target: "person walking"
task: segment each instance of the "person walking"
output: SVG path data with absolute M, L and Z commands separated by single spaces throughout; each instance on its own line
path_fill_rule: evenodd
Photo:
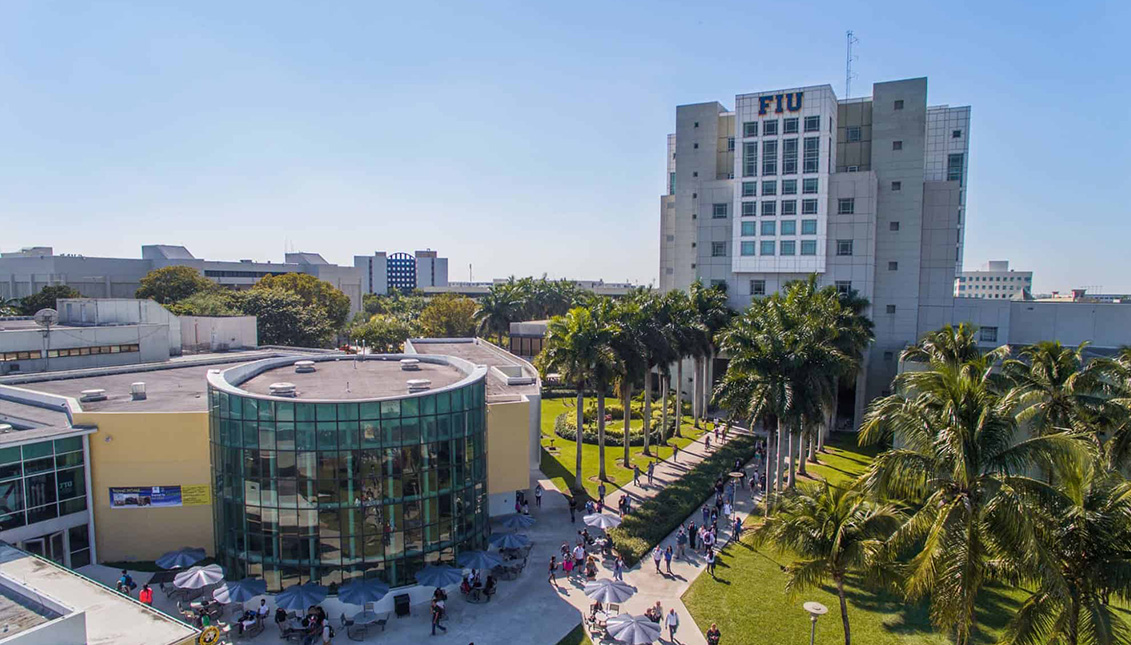
M 139 594 L 138 599 L 140 603 L 150 606 L 153 604 L 153 592 L 149 584 L 144 584 Z
M 535 489 L 536 508 L 541 508 L 542 503 L 543 489 L 540 483 L 537 483 Z
M 709 451 L 711 447 L 711 438 L 709 435 L 705 436 L 705 448 L 708 452 Z
M 732 541 L 737 542 L 740 540 L 743 530 L 743 524 L 741 519 L 735 514 L 732 530 Z
M 647 469 L 647 477 L 649 486 L 653 485 L 653 481 L 655 465 L 655 460 L 648 462 Z
M 682 524 L 678 530 L 676 538 L 677 550 L 677 557 L 686 559 L 685 550 L 685 546 L 688 540 L 687 532 Z
M 710 523 L 710 509 L 709 505 L 705 504 L 702 508 L 702 525 L 705 526 Z
M 663 557 L 663 554 L 659 545 L 657 545 L 653 550 L 652 557 L 654 561 L 655 569 L 657 573 L 661 573 L 661 561 Z
M 574 568 L 579 573 L 583 573 L 583 569 L 586 553 L 583 541 L 579 542 L 575 547 L 573 551 L 574 561 Z
M 569 506 L 570 519 L 571 523 L 575 523 L 575 516 L 577 504 L 576 498 L 570 495 L 568 507 Z
M 673 444 L 673 450 L 672 457 L 673 463 L 678 463 L 678 458 L 679 448 L 678 444 Z
M 668 545 L 665 549 L 663 554 L 666 566 L 667 573 L 672 575 L 671 564 L 673 556 L 673 549 L 671 545 Z
M 623 576 L 625 564 L 622 558 L 619 555 L 614 562 L 613 571 L 614 579 L 619 581 L 623 581 Z
M 708 547 L 707 552 L 707 569 L 713 579 L 715 576 L 716 556 L 714 550 Z
M 557 588 L 556 578 L 556 574 L 557 564 L 556 556 L 552 556 L 549 563 L 548 576 L 548 582 Z
M 672 643 L 677 643 L 676 634 L 679 624 L 679 618 L 674 608 L 671 608 L 665 619 L 666 625 L 669 631 L 669 638 Z
M 603 505 L 606 494 L 606 487 L 603 481 L 598 486 L 597 490 L 600 503 Z
M 721 634 L 716 623 L 712 623 L 706 634 L 707 641 L 709 645 L 719 645 L 721 638 Z
M 432 635 L 436 635 L 436 629 L 438 628 L 446 633 L 447 629 L 440 623 L 442 616 L 442 608 L 434 598 L 431 605 L 431 613 Z M 551 573 L 551 580 L 552 578 L 552 571 Z
M 687 537 L 689 544 L 689 546 L 692 551 L 696 551 L 696 540 L 698 536 L 697 532 L 697 528 L 693 520 L 689 526 L 687 532 Z
M 639 486 L 640 469 L 638 464 L 633 464 L 633 484 Z

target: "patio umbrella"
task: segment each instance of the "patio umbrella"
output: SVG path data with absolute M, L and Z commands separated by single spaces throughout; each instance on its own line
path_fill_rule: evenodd
M 248 577 L 237 581 L 226 581 L 213 592 L 213 598 L 219 602 L 225 604 L 236 602 L 240 603 L 248 601 L 255 597 L 266 593 L 266 580 Z
M 583 520 L 586 525 L 599 528 L 605 530 L 619 526 L 621 523 L 621 519 L 615 516 L 602 513 L 595 513 L 583 517 Z
M 626 601 L 635 594 L 635 589 L 622 581 L 618 581 L 605 578 L 586 583 L 584 590 L 585 596 L 602 603 L 622 603 Z
M 502 559 L 499 555 L 485 551 L 471 551 L 459 554 L 457 561 L 463 568 L 489 570 L 502 563 Z
M 631 645 L 647 645 L 656 641 L 660 637 L 661 626 L 645 616 L 634 616 L 625 614 L 608 618 L 606 625 L 609 635 L 616 640 Z
M 206 557 L 206 551 L 201 548 L 183 547 L 179 549 L 165 553 L 156 560 L 156 565 L 164 569 L 172 569 L 192 566 Z
M 327 588 L 313 583 L 292 585 L 281 592 L 275 598 L 275 605 L 286 610 L 302 611 L 313 605 L 321 603 L 326 597 L 328 592 Z
M 500 534 L 491 534 L 488 541 L 493 545 L 499 548 L 503 548 L 514 549 L 526 546 L 530 543 L 529 539 L 524 535 L 515 533 L 504 533 Z
M 389 591 L 388 585 L 378 579 L 360 579 L 342 585 L 338 591 L 338 600 L 343 603 L 353 605 L 364 605 L 370 602 L 376 602 L 383 598 Z
M 182 588 L 197 589 L 220 582 L 223 578 L 223 569 L 218 565 L 213 564 L 205 566 L 196 566 L 177 574 L 174 579 L 174 585 L 178 588 Z
M 428 565 L 414 575 L 419 585 L 435 587 L 443 587 L 459 583 L 462 579 L 463 575 L 461 570 L 447 565 Z
M 510 514 L 505 516 L 500 520 L 500 524 L 505 528 L 515 530 L 528 528 L 536 523 L 536 519 L 528 515 L 518 514 Z

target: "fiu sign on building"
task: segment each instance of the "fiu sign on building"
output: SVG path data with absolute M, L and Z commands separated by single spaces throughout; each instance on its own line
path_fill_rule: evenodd
M 792 112 L 800 111 L 802 106 L 803 92 L 799 91 L 791 93 L 761 96 L 758 98 L 759 104 L 759 115 L 766 115 L 772 107 L 773 112 L 779 114 L 787 111 Z

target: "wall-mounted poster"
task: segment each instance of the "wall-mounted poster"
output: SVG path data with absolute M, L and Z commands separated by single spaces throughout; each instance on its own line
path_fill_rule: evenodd
M 180 486 L 153 486 L 149 487 L 109 487 L 111 508 L 177 507 L 182 506 L 182 495 Z

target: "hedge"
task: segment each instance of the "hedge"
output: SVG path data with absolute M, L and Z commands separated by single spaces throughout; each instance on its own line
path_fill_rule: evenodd
M 641 503 L 625 518 L 620 526 L 608 532 L 614 543 L 616 549 L 629 567 L 636 564 L 673 531 L 690 515 L 713 494 L 715 481 L 721 473 L 727 473 L 732 470 L 735 459 L 740 459 L 744 464 L 753 457 L 756 441 L 754 435 L 737 435 L 679 479 L 669 484 L 654 497 Z
M 576 412 L 568 411 L 556 416 L 554 424 L 554 433 L 560 438 L 570 441 L 576 441 Z M 605 446 L 623 446 L 623 430 L 610 428 L 606 428 L 605 437 Z M 583 433 L 582 442 L 595 445 L 599 444 L 599 435 L 596 429 L 586 428 Z M 644 441 L 643 429 L 630 431 L 630 446 L 642 446 Z M 654 420 L 650 443 L 654 444 L 659 441 L 659 426 L 662 421 Z M 674 419 L 669 419 L 669 432 L 673 431 L 675 427 Z

